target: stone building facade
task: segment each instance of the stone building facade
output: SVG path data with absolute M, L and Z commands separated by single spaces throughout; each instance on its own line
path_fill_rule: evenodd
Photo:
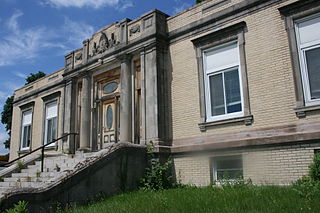
M 151 11 L 134 20 L 125 19 L 102 29 L 83 42 L 83 46 L 65 56 L 65 67 L 35 82 L 15 91 L 12 137 L 10 155 L 12 159 L 68 133 L 79 133 L 74 144 L 70 138 L 64 138 L 48 148 L 47 153 L 69 153 L 73 150 L 96 151 L 117 142 L 129 142 L 144 145 L 152 140 L 160 153 L 170 153 L 173 157 L 176 176 L 183 184 L 205 185 L 227 178 L 233 179 L 242 176 L 258 184 L 288 184 L 306 174 L 314 154 L 320 147 L 320 2 L 316 0 L 208 0 L 171 17 L 157 10 Z

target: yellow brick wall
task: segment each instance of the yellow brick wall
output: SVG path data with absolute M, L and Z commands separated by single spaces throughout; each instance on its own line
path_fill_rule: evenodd
M 254 184 L 288 185 L 300 178 L 308 173 L 308 166 L 312 161 L 314 154 L 314 149 L 320 149 L 320 143 L 315 144 L 311 144 L 297 145 L 278 147 L 259 149 L 255 149 L 214 153 L 202 156 L 185 156 L 175 157 L 174 160 L 175 173 L 177 180 L 184 184 L 188 184 L 200 186 L 209 185 L 211 181 L 210 178 L 210 174 L 212 171 L 210 161 L 216 157 L 226 156 L 241 155 L 243 162 L 243 174 L 245 180 L 251 179 Z
M 194 136 L 198 136 L 211 135 L 217 133 L 226 133 L 235 131 L 252 130 L 263 127 L 271 127 L 278 125 L 300 122 L 306 122 L 312 120 L 319 120 L 320 116 L 318 112 L 303 119 L 298 119 L 293 109 L 296 108 L 293 76 L 288 39 L 284 21 L 279 13 L 278 8 L 295 1 L 288 1 L 263 10 L 246 17 L 235 20 L 231 23 L 227 23 L 224 27 L 245 21 L 247 25 L 248 32 L 245 32 L 245 45 L 250 104 L 251 112 L 254 117 L 254 123 L 250 126 L 245 126 L 242 124 L 233 124 L 217 126 L 203 133 L 199 129 L 198 124 L 200 120 L 199 90 L 198 83 L 198 71 L 195 50 L 191 40 L 206 34 L 206 33 L 190 38 L 179 41 L 170 45 L 170 54 L 172 62 L 172 73 L 173 77 L 172 86 L 172 104 L 173 126 L 173 139 L 179 139 Z

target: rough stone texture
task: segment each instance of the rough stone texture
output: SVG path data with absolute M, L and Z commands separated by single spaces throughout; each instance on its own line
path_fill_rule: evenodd
M 59 177 L 51 182 L 42 184 L 40 188 L 29 188 L 11 193 L 5 198 L 1 200 L 0 207 L 3 210 L 11 207 L 16 203 L 21 200 L 29 202 L 28 209 L 31 212 L 54 212 L 58 206 L 63 207 L 67 205 L 80 204 L 84 204 L 100 196 L 111 196 L 126 191 L 132 190 L 137 188 L 139 180 L 143 177 L 147 165 L 146 154 L 146 150 L 144 147 L 125 144 L 119 144 L 112 148 L 111 152 L 103 150 L 96 154 L 101 156 L 93 155 L 84 162 L 77 164 L 74 171 L 71 171 L 65 175 Z M 32 185 L 30 187 L 36 187 Z
M 197 156 L 191 156 L 185 155 L 175 157 L 174 161 L 176 178 L 185 184 L 194 184 L 199 186 L 209 185 L 211 182 L 212 162 L 211 160 L 215 157 L 228 156 L 235 156 L 242 155 L 243 165 L 243 171 L 244 179 L 246 180 L 250 178 L 254 184 L 282 185 L 286 185 L 290 184 L 308 173 L 308 166 L 312 161 L 314 154 L 314 149 L 320 149 L 320 142 L 316 143 L 310 143 L 284 146 L 249 149 L 233 150 L 217 152 L 213 151 L 209 153 Z

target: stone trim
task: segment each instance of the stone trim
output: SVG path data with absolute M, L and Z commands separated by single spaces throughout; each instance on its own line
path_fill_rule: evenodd
M 296 115 L 298 118 L 302 118 L 306 117 L 307 112 L 316 111 L 320 111 L 320 105 L 316 105 L 314 106 L 306 106 L 295 108 L 294 110 L 296 114 Z
M 207 7 L 202 9 L 202 12 L 203 14 L 215 9 L 216 9 L 222 6 L 230 3 L 232 1 L 230 0 L 221 0 L 217 2 L 216 2 L 213 4 Z
M 279 8 L 280 13 L 283 15 L 288 36 L 288 40 L 290 49 L 292 67 L 293 73 L 295 90 L 296 98 L 296 107 L 294 110 L 298 118 L 302 118 L 306 116 L 306 112 L 309 111 L 317 110 L 320 106 L 318 105 L 310 107 L 306 107 L 305 104 L 303 85 L 301 72 L 299 60 L 299 51 L 297 45 L 297 41 L 295 31 L 295 20 L 320 12 L 320 1 L 314 0 L 303 0 L 301 1 L 295 2 L 286 6 Z
M 220 125 L 228 124 L 231 123 L 242 122 L 247 126 L 252 124 L 253 122 L 253 116 L 251 115 L 249 115 L 247 116 L 235 118 L 233 118 L 222 120 L 221 120 L 210 122 L 199 123 L 198 125 L 201 131 L 206 131 L 208 127 L 212 127 Z
M 243 0 L 243 1 L 233 5 L 227 8 L 207 16 L 199 20 L 193 22 L 175 30 L 169 32 L 169 38 L 171 43 L 172 43 L 185 38 L 190 37 L 208 30 L 219 25 L 219 24 L 224 23 L 228 20 L 233 20 L 239 17 L 256 12 L 266 7 L 269 7 L 275 4 L 282 2 L 286 0 Z
M 249 90 L 248 86 L 247 77 L 245 50 L 244 43 L 245 45 L 245 38 L 246 24 L 245 22 L 241 22 L 231 26 L 218 30 L 199 38 L 192 40 L 195 47 L 196 54 L 198 67 L 198 73 L 200 110 L 200 122 L 199 127 L 201 131 L 206 131 L 206 128 L 210 126 L 242 121 L 247 125 L 251 124 L 253 120 L 251 113 L 249 101 Z M 237 39 L 239 46 L 240 64 L 241 70 L 241 74 L 243 97 L 243 109 L 244 117 L 240 118 L 232 119 L 228 119 L 220 121 L 210 122 L 206 123 L 206 110 L 205 93 L 205 89 L 203 61 L 203 51 L 212 47 L 225 43 L 229 42 Z

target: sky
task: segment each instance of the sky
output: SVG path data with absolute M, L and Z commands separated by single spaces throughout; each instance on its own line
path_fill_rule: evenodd
M 24 85 L 26 76 L 31 73 L 42 71 L 48 74 L 60 69 L 64 66 L 64 55 L 69 52 L 82 46 L 82 41 L 91 37 L 92 34 L 103 27 L 126 18 L 134 19 L 147 12 L 153 9 L 157 9 L 164 12 L 169 15 L 173 15 L 186 9 L 194 5 L 195 0 L 85 0 L 0 0 L 0 111 L 2 111 L 6 98 L 12 95 L 14 91 Z M 0 124 L 0 155 L 9 152 L 4 147 L 3 143 L 8 137 L 3 124 Z

